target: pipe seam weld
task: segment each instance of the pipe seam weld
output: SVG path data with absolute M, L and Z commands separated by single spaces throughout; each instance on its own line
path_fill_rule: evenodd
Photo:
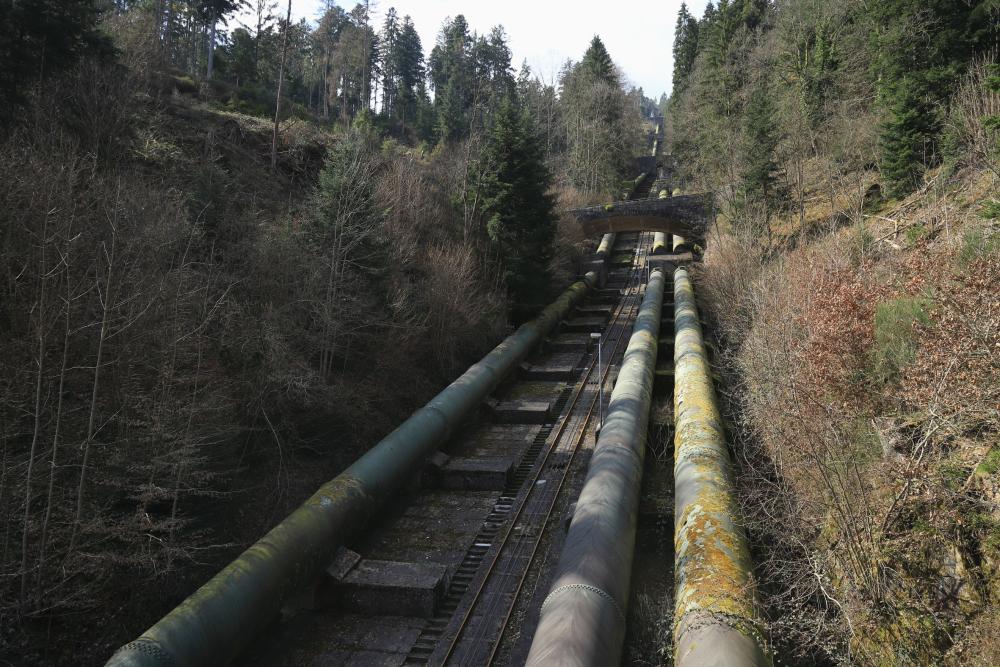
M 555 596 L 571 589 L 581 589 L 596 593 L 610 602 L 618 615 L 622 620 L 626 620 L 626 616 L 618 603 L 611 594 L 598 587 L 588 584 L 576 583 L 574 584 L 567 584 L 552 590 L 542 603 L 539 611 L 544 611 Z
M 174 667 L 176 663 L 172 655 L 163 649 L 154 641 L 140 638 L 126 644 L 119 649 L 116 653 L 120 654 L 137 653 L 150 657 L 166 667 Z

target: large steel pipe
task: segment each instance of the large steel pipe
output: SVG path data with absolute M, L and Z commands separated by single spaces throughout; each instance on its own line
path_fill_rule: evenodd
M 650 253 L 654 255 L 668 253 L 667 242 L 667 234 L 664 232 L 655 232 L 652 247 Z
M 656 268 L 651 274 L 637 320 L 625 353 L 623 365 L 611 395 L 609 410 L 589 465 L 587 477 L 576 506 L 550 592 L 542 606 L 540 618 L 527 661 L 527 665 L 591 665 L 603 667 L 619 664 L 625 632 L 625 611 L 627 607 L 646 435 L 654 377 L 665 279 L 662 270 Z
M 507 374 L 516 367 L 597 283 L 597 275 L 592 272 L 569 288 L 534 320 L 526 323 L 347 469 L 325 485 L 273 529 L 136 640 L 121 648 L 107 664 L 114 667 L 162 666 L 185 667 L 227 664 L 275 615 L 287 599 L 317 578 L 338 547 L 357 531 L 375 511 L 421 468 L 425 459 L 470 415 Z
M 687 270 L 681 266 L 674 274 L 675 322 L 674 354 L 675 372 L 675 574 L 674 658 L 676 667 L 746 667 L 771 665 L 763 627 L 756 610 L 755 591 L 751 575 L 752 565 L 744 531 L 737 521 L 738 509 L 730 468 L 731 463 L 708 363 L 692 286 Z
M 595 255 L 602 260 L 607 259 L 610 255 L 614 245 L 616 234 L 612 233 L 608 233 L 603 236 Z

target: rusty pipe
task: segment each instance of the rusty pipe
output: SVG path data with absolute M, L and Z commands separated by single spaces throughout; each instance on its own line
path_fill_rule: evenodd
M 681 266 L 674 271 L 675 324 L 674 351 L 675 377 L 675 456 L 674 475 L 675 497 L 675 566 L 674 664 L 678 667 L 757 667 L 771 664 L 762 620 L 758 617 L 750 554 L 740 520 L 731 471 L 731 463 L 713 385 L 692 285 L 687 269 Z
M 625 633 L 625 614 L 627 609 L 644 453 L 655 369 L 665 278 L 662 269 L 654 269 L 651 274 L 620 372 L 611 395 L 609 409 L 589 465 L 586 479 L 576 505 L 550 591 L 542 606 L 539 620 L 527 660 L 527 665 L 581 665 L 610 666 L 619 664 Z

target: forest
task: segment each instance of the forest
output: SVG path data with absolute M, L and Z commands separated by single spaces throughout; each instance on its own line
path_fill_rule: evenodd
M 422 45 L 411 20 L 389 7 L 375 26 L 366 2 L 348 11 L 329 2 L 315 21 L 290 21 L 290 7 L 265 0 L 3 0 L 0 4 L 0 333 L 0 663 L 85 665 L 102 662 L 296 506 L 567 285 L 586 246 L 560 210 L 611 196 L 640 148 L 642 118 L 656 107 L 628 82 L 598 37 L 551 82 L 514 63 L 502 26 L 472 28 L 460 14 L 442 24 L 435 44 Z
M 775 653 L 785 664 L 992 665 L 1000 661 L 996 630 L 1000 622 L 1000 506 L 997 441 L 1000 430 L 1000 200 L 1000 71 L 997 64 L 1000 4 L 992 0 L 719 0 L 697 17 L 683 4 L 675 22 L 672 98 L 664 104 L 671 152 L 685 190 L 714 192 L 721 212 L 699 275 L 700 296 L 708 312 L 739 477 L 740 495 Z

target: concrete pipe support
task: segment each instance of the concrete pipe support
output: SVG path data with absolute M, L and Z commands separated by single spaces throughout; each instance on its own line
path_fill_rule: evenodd
M 425 460 L 479 405 L 510 371 L 517 366 L 597 283 L 597 275 L 591 272 L 564 292 L 533 321 L 526 323 L 337 477 L 327 483 L 284 520 L 136 640 L 122 647 L 107 664 L 114 667 L 185 667 L 226 664 L 274 618 L 285 601 L 318 577 L 340 545 L 357 532 L 374 512 L 420 470 Z
M 731 463 L 712 381 L 692 286 L 687 270 L 682 267 L 674 271 L 675 317 L 675 423 L 675 581 L 674 654 L 676 667 L 747 667 L 771 665 L 762 623 L 757 613 L 751 561 L 744 532 L 737 520 L 738 507 L 731 475 Z
M 639 314 L 626 350 L 622 367 L 611 396 L 609 410 L 589 465 L 586 481 L 578 499 L 550 592 L 542 606 L 540 618 L 527 661 L 527 665 L 589 665 L 605 667 L 619 664 L 623 644 L 644 452 L 655 369 L 665 279 L 662 270 L 656 269 L 651 273 Z

